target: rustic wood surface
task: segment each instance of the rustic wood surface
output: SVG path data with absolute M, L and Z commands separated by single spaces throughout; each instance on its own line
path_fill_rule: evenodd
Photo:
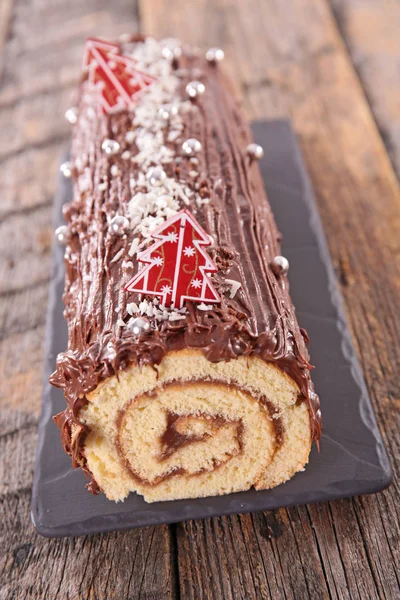
M 161 599 L 279 599 L 327 598 L 400 599 L 400 491 L 399 487 L 400 409 L 400 199 L 398 181 L 400 170 L 400 6 L 396 0 L 180 0 L 113 0 L 2 0 L 0 7 L 0 388 L 0 600 Z M 249 118 L 290 117 L 297 132 L 313 183 L 358 353 L 395 473 L 394 485 L 378 495 L 242 516 L 235 516 L 75 539 L 47 540 L 37 536 L 29 519 L 31 484 L 40 407 L 44 330 L 50 266 L 52 202 L 59 155 L 70 134 L 63 115 L 77 81 L 84 37 L 98 34 L 113 38 L 124 32 L 139 30 L 158 35 L 172 35 L 205 48 L 217 44 L 226 50 L 225 66 L 242 95 Z

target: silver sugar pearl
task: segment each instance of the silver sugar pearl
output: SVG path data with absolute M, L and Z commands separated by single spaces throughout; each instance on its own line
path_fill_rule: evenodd
M 109 228 L 111 232 L 117 235 L 123 235 L 129 227 L 129 221 L 125 216 L 117 215 L 111 219 L 109 224 Z
M 69 178 L 72 176 L 72 172 L 73 168 L 72 162 L 68 161 L 66 161 L 60 165 L 60 170 L 63 176 L 67 178 Z
M 283 276 L 287 274 L 289 269 L 289 262 L 285 257 L 281 256 L 275 256 L 271 263 L 271 267 L 274 273 L 277 277 Z
M 176 116 L 178 113 L 178 108 L 176 105 L 172 104 L 167 104 L 165 105 L 164 105 L 159 109 L 158 114 L 163 120 L 167 121 L 169 120 L 171 116 Z
M 151 185 L 157 187 L 161 186 L 167 177 L 165 171 L 160 167 L 152 167 L 147 173 L 147 179 L 150 184 Z
M 139 335 L 147 333 L 150 331 L 151 327 L 150 322 L 145 318 L 141 317 L 137 317 L 130 322 L 129 327 L 134 335 L 141 336 Z
M 67 121 L 71 124 L 76 124 L 78 119 L 78 111 L 77 107 L 70 107 L 65 113 L 65 117 Z
M 188 156 L 190 156 L 201 151 L 202 150 L 202 146 L 199 140 L 195 138 L 190 138 L 183 142 L 182 147 L 183 152 Z
M 170 40 L 166 40 L 165 44 L 162 50 L 162 57 L 168 60 L 173 60 L 179 58 L 182 54 L 182 49 L 179 44 L 178 40 L 172 39 L 168 39 Z
M 190 81 L 186 86 L 186 91 L 190 98 L 195 98 L 204 94 L 206 89 L 204 84 L 200 81 Z
M 101 147 L 104 153 L 108 155 L 114 155 L 118 153 L 120 149 L 120 144 L 115 140 L 106 138 L 103 142 Z
M 206 53 L 206 60 L 213 63 L 219 62 L 223 60 L 225 55 L 224 56 L 224 51 L 220 48 L 210 48 Z
M 237 355 L 241 355 L 245 353 L 247 349 L 247 346 L 244 340 L 243 340 L 238 337 L 237 337 L 233 339 L 232 344 L 232 348 L 235 354 Z
M 68 243 L 70 236 L 69 228 L 65 225 L 61 225 L 55 230 L 54 234 L 57 241 L 59 245 L 65 245 Z
M 254 143 L 252 143 L 247 146 L 247 152 L 248 156 L 252 159 L 258 160 L 262 159 L 264 155 L 264 151 L 262 147 L 262 146 L 259 145 Z

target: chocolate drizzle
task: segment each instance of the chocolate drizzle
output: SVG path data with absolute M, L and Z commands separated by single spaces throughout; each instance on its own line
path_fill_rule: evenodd
M 299 328 L 288 290 L 287 277 L 276 278 L 270 267 L 271 259 L 280 253 L 280 236 L 267 200 L 258 165 L 246 156 L 246 147 L 251 141 L 251 135 L 228 83 L 217 68 L 201 58 L 185 53 L 173 66 L 180 79 L 179 93 L 184 99 L 186 83 L 193 79 L 202 79 L 207 91 L 191 110 L 182 113 L 184 129 L 178 141 L 165 143 L 181 160 L 163 165 L 167 174 L 197 188 L 201 198 L 210 197 L 209 203 L 200 204 L 191 200 L 187 207 L 215 242 L 209 253 L 219 269 L 212 280 L 223 301 L 209 310 L 200 310 L 197 304 L 188 302 L 186 319 L 158 322 L 153 318 L 151 333 L 137 338 L 119 322 L 128 318 L 127 303 L 139 301 L 138 295 L 125 293 L 124 285 L 137 270 L 137 262 L 127 254 L 135 234 L 129 230 L 125 236 L 115 236 L 108 230 L 108 220 L 116 214 L 122 214 L 131 197 L 130 178 L 136 176 L 139 166 L 120 157 L 124 151 L 133 148 L 126 142 L 125 133 L 132 128 L 132 113 L 125 112 L 89 118 L 87 103 L 82 90 L 77 124 L 74 129 L 72 152 L 74 167 L 74 199 L 65 209 L 65 218 L 70 228 L 71 238 L 66 253 L 65 317 L 68 323 L 68 349 L 58 356 L 56 370 L 50 379 L 52 384 L 63 389 L 67 402 L 67 409 L 55 418 L 62 435 L 64 446 L 76 465 L 86 465 L 82 446 L 86 431 L 79 421 L 79 411 L 86 402 L 86 395 L 102 381 L 133 364 L 156 366 L 168 351 L 196 347 L 211 362 L 230 360 L 242 355 L 256 355 L 277 365 L 296 381 L 309 408 L 313 437 L 318 442 L 321 432 L 320 402 L 312 386 L 306 333 Z M 197 177 L 192 178 L 193 163 L 181 154 L 182 140 L 192 137 L 199 139 L 202 145 L 196 166 Z M 120 144 L 120 154 L 109 157 L 100 149 L 104 138 L 112 138 Z M 239 281 L 240 287 L 232 299 L 226 279 Z M 112 260 L 121 251 L 120 260 Z M 112 165 L 119 167 L 112 175 Z
M 179 449 L 189 444 L 203 441 L 211 436 L 207 433 L 199 435 L 189 435 L 179 432 L 177 426 L 182 418 L 180 415 L 174 413 L 168 412 L 167 419 L 167 425 L 164 433 L 161 439 L 162 453 L 159 457 L 159 460 L 162 461 L 169 457 Z M 213 418 L 213 423 L 219 425 L 226 421 L 222 419 L 217 419 Z

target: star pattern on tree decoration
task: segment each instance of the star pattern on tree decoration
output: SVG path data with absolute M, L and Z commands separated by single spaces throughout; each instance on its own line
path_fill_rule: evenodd
M 196 288 L 200 288 L 201 286 L 201 280 L 199 279 L 194 279 L 191 284 L 192 287 Z
M 86 42 L 83 66 L 88 75 L 88 82 L 90 91 L 95 91 L 98 96 L 101 109 L 105 114 L 131 108 L 136 98 L 137 94 L 155 81 L 154 77 L 137 69 L 135 59 L 121 54 L 120 46 L 107 41 L 89 37 Z
M 166 237 L 166 241 L 173 243 L 176 243 L 178 240 L 178 234 L 175 232 L 172 231 L 168 233 Z
M 184 248 L 183 252 L 185 256 L 189 257 L 194 256 L 195 252 L 195 248 L 193 247 L 188 246 Z
M 190 212 L 184 209 L 166 221 L 152 233 L 152 238 L 157 241 L 146 250 L 138 254 L 138 262 L 143 264 L 137 273 L 128 283 L 125 288 L 126 291 L 152 295 L 159 297 L 163 306 L 181 308 L 186 300 L 198 303 L 219 303 L 221 299 L 207 274 L 216 272 L 217 268 L 203 247 L 212 246 L 212 241 L 210 237 L 202 228 Z

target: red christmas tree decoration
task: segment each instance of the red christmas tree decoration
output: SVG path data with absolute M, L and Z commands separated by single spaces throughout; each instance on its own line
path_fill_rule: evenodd
M 190 212 L 182 210 L 163 224 L 152 233 L 152 238 L 158 241 L 138 255 L 138 261 L 145 264 L 124 288 L 128 291 L 158 296 L 161 300 L 161 305 L 182 308 L 185 300 L 197 302 L 216 303 L 222 301 L 206 273 L 217 272 L 216 266 L 203 248 L 212 245 L 211 237 L 201 227 Z
M 121 55 L 119 45 L 93 38 L 88 38 L 86 44 L 83 66 L 88 72 L 89 85 L 98 91 L 101 107 L 104 113 L 130 108 L 134 101 L 135 96 L 145 88 L 155 81 L 154 77 L 135 69 L 136 59 Z

